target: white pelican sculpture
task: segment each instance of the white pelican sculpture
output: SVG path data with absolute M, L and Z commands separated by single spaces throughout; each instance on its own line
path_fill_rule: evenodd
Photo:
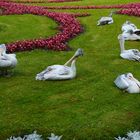
M 74 56 L 63 65 L 56 65 L 48 66 L 45 70 L 40 73 L 36 75 L 36 80 L 64 80 L 71 79 L 75 78 L 76 74 L 76 68 L 75 64 L 76 60 L 79 56 L 83 55 L 83 51 L 82 49 L 78 49 L 75 53 Z M 70 64 L 71 62 L 71 66 L 70 67 L 66 65 Z
M 6 54 L 6 48 L 5 44 L 1 44 L 0 47 L 0 69 L 1 75 L 8 75 L 8 70 L 12 69 L 16 66 L 17 62 L 16 55 L 14 54 Z
M 114 12 L 112 10 L 108 17 L 101 17 L 100 20 L 99 19 L 97 25 L 100 26 L 101 25 L 112 24 L 114 22 L 112 16 Z
M 127 74 L 123 74 L 119 76 L 118 76 L 114 82 L 117 87 L 123 90 L 128 92 L 129 93 L 140 93 L 140 82 L 136 79 L 133 77 L 132 73 L 125 73 Z
M 125 40 L 140 40 L 140 29 L 137 28 L 136 25 L 128 21 L 127 21 L 122 25 L 122 29 L 123 33 L 122 34 Z
M 130 30 L 134 30 L 133 31 L 137 29 L 136 25 L 130 22 L 131 21 L 126 21 L 122 26 L 122 30 L 121 28 L 122 32 L 126 32 Z
M 61 140 L 62 136 L 58 136 L 53 133 L 52 132 L 50 137 L 48 137 L 48 140 Z
M 120 43 L 120 47 L 121 51 L 120 55 L 123 59 L 134 60 L 135 61 L 139 61 L 140 63 L 140 53 L 138 49 L 133 49 L 125 50 L 124 43 L 125 45 L 125 40 L 123 36 L 120 34 L 118 37 Z

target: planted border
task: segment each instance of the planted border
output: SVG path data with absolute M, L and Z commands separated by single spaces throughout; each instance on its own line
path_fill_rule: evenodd
M 83 9 L 123 9 L 136 8 L 140 8 L 140 3 L 128 3 L 130 4 L 126 4 L 112 5 L 102 5 L 94 6 L 96 5 L 88 6 L 45 6 L 46 9 L 59 9 L 64 10 L 62 9 L 66 10 L 64 9 L 70 9 L 68 10 L 72 9 L 76 10 Z
M 30 14 L 42 16 L 46 16 L 52 19 L 58 23 L 59 25 L 58 29 L 59 29 L 60 32 L 53 36 L 48 38 L 42 38 L 30 40 L 17 41 L 12 43 L 6 44 L 8 53 L 9 52 L 14 52 L 21 51 L 32 50 L 37 48 L 40 49 L 55 50 L 60 51 L 69 50 L 70 48 L 67 44 L 67 42 L 71 39 L 75 37 L 79 34 L 83 32 L 83 28 L 79 22 L 79 21 L 76 20 L 76 17 L 83 16 L 88 16 L 88 14 L 71 14 L 51 12 L 48 11 L 42 7 L 36 6 L 29 6 L 21 4 L 12 3 L 8 2 L 0 2 L 0 8 L 4 9 L 3 11 L 0 15 L 17 15 Z
M 49 3 L 47 2 L 52 3 L 57 3 L 66 2 L 70 2 L 81 1 L 83 0 L 23 0 L 19 1 L 15 0 L 3 0 L 4 2 L 8 2 L 21 3 Z
M 116 13 L 126 15 L 133 16 L 140 16 L 140 8 L 136 7 L 137 8 L 124 9 L 121 10 Z
M 118 14 L 122 14 L 132 16 L 140 16 L 140 3 L 129 3 L 129 4 L 113 5 L 109 5 L 93 6 L 46 6 L 43 8 L 48 9 L 58 9 L 56 10 L 61 9 L 61 10 L 70 9 L 68 10 L 72 9 L 76 10 L 77 8 L 77 10 L 82 9 L 122 9 L 118 11 L 115 12 Z
M 82 0 L 48 0 L 48 2 L 54 3 L 58 2 L 56 3 L 65 2 L 71 2 L 80 1 Z

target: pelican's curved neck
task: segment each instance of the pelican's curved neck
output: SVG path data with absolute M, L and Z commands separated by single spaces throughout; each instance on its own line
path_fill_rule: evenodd
M 125 49 L 124 45 L 125 41 L 123 37 L 122 36 L 119 40 L 121 52 L 122 53 Z
M 136 83 L 139 88 L 140 88 L 140 83 L 137 79 L 133 77 L 132 80 Z
M 113 13 L 112 11 L 109 15 L 109 17 L 112 17 Z
M 75 64 L 77 59 L 76 58 L 72 61 L 71 65 L 71 69 L 72 69 L 74 75 L 76 75 L 76 65 Z
M 4 51 L 2 54 L 5 58 L 10 59 L 12 57 L 9 57 Z
M 75 55 L 71 57 L 64 65 L 66 66 L 70 63 L 75 59 Z

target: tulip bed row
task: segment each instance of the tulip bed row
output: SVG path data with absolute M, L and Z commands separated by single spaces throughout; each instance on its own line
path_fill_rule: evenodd
M 129 4 L 117 5 L 113 5 L 97 6 L 56 6 L 58 7 L 54 6 L 45 6 L 46 9 L 59 9 L 63 10 L 64 9 L 70 9 L 68 10 L 72 9 L 76 9 L 74 10 L 79 9 L 112 9 L 114 8 L 118 9 L 122 9 L 116 12 L 118 14 L 124 14 L 132 16 L 140 16 L 140 3 L 131 3 Z
M 105 5 L 93 6 L 95 5 L 91 6 L 45 6 L 46 9 L 62 9 L 60 10 L 66 9 L 70 9 L 68 10 L 72 9 L 76 9 L 74 10 L 78 9 L 76 10 L 81 9 L 114 9 L 112 8 L 121 9 L 125 9 L 136 8 L 140 8 L 140 3 L 128 3 L 130 4 L 126 4 L 112 5 Z
M 114 8 L 119 9 L 123 9 L 116 12 L 116 13 L 120 14 L 124 14 L 136 16 L 140 16 L 140 3 L 130 3 L 128 4 L 112 5 L 95 6 L 46 6 L 43 8 L 48 9 L 76 9 L 74 10 L 79 9 L 112 9 Z M 41 3 L 46 1 L 44 0 L 35 1 L 33 0 L 22 0 L 22 3 L 23 2 L 28 3 L 32 3 L 30 2 L 35 3 L 35 2 L 37 3 Z M 60 2 L 77 1 L 79 0 L 48 0 L 48 2 Z M 20 0 L 15 2 L 21 2 Z M 8 1 L 10 0 L 6 0 L 4 1 Z
M 55 3 L 58 2 L 56 3 L 65 2 L 69 2 L 82 1 L 80 0 L 23 0 L 19 1 L 15 0 L 5 0 L 5 2 L 9 2 L 7 1 L 11 2 L 20 3 L 47 3 L 47 2 L 51 3 Z
M 10 2 L 0 2 L 0 8 L 4 10 L 0 13 L 0 15 L 25 14 L 31 14 L 35 15 L 46 16 L 53 19 L 54 20 L 59 24 L 59 27 L 58 28 L 60 32 L 53 36 L 48 38 L 42 38 L 30 40 L 17 41 L 12 43 L 7 44 L 7 48 L 8 52 L 22 51 L 27 50 L 31 50 L 37 48 L 39 48 L 48 49 L 61 51 L 62 50 L 67 50 L 69 49 L 69 45 L 68 47 L 67 42 L 71 39 L 76 36 L 83 31 L 83 29 L 79 22 L 76 19 L 76 17 L 83 16 L 88 16 L 88 14 L 71 14 L 51 12 L 47 11 L 46 8 L 49 9 L 50 7 L 30 6 L 25 5 L 21 4 L 18 4 Z M 64 9 L 70 8 L 71 9 L 75 8 L 82 9 L 99 8 L 103 9 L 104 8 L 126 8 L 116 12 L 119 14 L 126 14 L 131 15 L 140 16 L 140 3 L 132 3 L 130 4 L 122 5 L 102 6 L 81 6 L 61 7 L 51 7 L 51 9 L 61 8 Z
M 48 2 L 71 2 L 78 1 L 82 1 L 80 0 L 48 0 Z
M 123 5 L 125 6 L 121 7 L 122 9 L 118 11 L 117 10 L 117 14 L 123 14 L 133 16 L 140 16 L 140 3 L 130 3 L 132 4 Z
M 30 50 L 38 48 L 53 50 L 61 51 L 63 50 L 67 50 L 69 49 L 69 45 L 68 47 L 67 42 L 71 39 L 75 37 L 82 32 L 83 32 L 83 28 L 79 22 L 79 21 L 76 20 L 76 17 L 83 16 L 88 16 L 88 14 L 71 14 L 51 12 L 48 11 L 42 7 L 36 6 L 29 6 L 21 4 L 12 3 L 8 2 L 0 2 L 0 8 L 4 9 L 0 15 L 4 15 L 23 14 L 30 14 L 42 16 L 46 16 L 56 21 L 59 25 L 59 27 L 58 27 L 60 32 L 53 36 L 48 38 L 42 38 L 30 40 L 17 41 L 6 45 L 7 47 L 8 52 L 12 52 L 21 51 Z
M 20 3 L 47 3 L 49 1 L 45 0 L 24 0 L 20 1 L 14 0 L 9 0 L 9 2 Z
M 138 8 L 137 6 L 136 8 L 124 9 L 121 10 L 116 13 L 121 14 L 133 16 L 140 16 L 140 7 Z
M 110 9 L 114 8 L 121 9 L 119 8 L 123 9 L 138 8 L 140 8 L 140 3 L 130 3 L 128 4 L 111 5 L 108 5 L 94 6 L 95 5 L 91 6 L 46 6 L 47 9 L 76 9 L 74 10 L 79 9 Z M 83 1 L 81 0 L 23 0 L 19 1 L 15 0 L 1 0 L 4 1 L 9 2 L 24 3 L 38 3 L 53 2 L 70 2 L 79 1 Z

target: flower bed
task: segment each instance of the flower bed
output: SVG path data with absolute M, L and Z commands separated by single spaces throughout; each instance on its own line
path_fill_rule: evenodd
M 46 16 L 53 19 L 54 20 L 59 24 L 59 30 L 60 32 L 53 36 L 48 38 L 42 38 L 30 40 L 27 40 L 19 41 L 7 44 L 7 51 L 10 52 L 22 51 L 35 49 L 37 48 L 53 50 L 61 51 L 64 50 L 68 50 L 69 48 L 68 44 L 67 46 L 67 41 L 68 41 L 76 36 L 80 33 L 83 32 L 83 29 L 79 22 L 79 21 L 76 20 L 76 17 L 81 16 L 86 16 L 89 14 L 67 14 L 62 13 L 50 12 L 44 9 L 42 8 L 44 7 L 34 6 L 27 6 L 22 4 L 18 4 L 7 2 L 0 2 L 0 8 L 4 9 L 1 15 L 5 15 L 22 14 L 30 14 L 42 16 Z
M 80 1 L 82 0 L 48 0 L 48 2 L 59 2 L 57 3 L 62 2 L 71 2 Z
M 124 9 L 121 10 L 116 13 L 121 14 L 132 16 L 140 16 L 140 8 L 136 7 L 137 8 Z
M 15 0 L 4 0 L 2 1 L 8 2 L 21 3 L 47 3 L 47 2 L 51 3 L 55 3 L 58 2 L 56 3 L 65 2 L 69 2 L 82 1 L 80 0 L 23 0 L 19 1 Z
M 67 44 L 68 41 L 76 36 L 83 31 L 83 29 L 79 22 L 76 19 L 76 17 L 83 16 L 88 16 L 88 14 L 71 14 L 51 12 L 47 11 L 46 8 L 49 9 L 60 9 L 58 8 L 65 9 L 69 8 L 72 9 L 76 9 L 74 8 L 81 9 L 96 9 L 115 8 L 126 8 L 116 12 L 119 14 L 125 14 L 129 15 L 140 16 L 140 3 L 134 3 L 123 5 L 102 6 L 77 6 L 57 7 L 48 7 L 32 6 L 28 6 L 26 5 L 9 2 L 0 2 L 0 9 L 3 9 L 1 13 L 0 11 L 0 15 L 4 15 L 23 14 L 30 14 L 42 16 L 46 16 L 53 19 L 54 20 L 59 24 L 59 27 L 58 28 L 60 32 L 53 36 L 48 38 L 43 38 L 28 40 L 18 41 L 11 43 L 7 44 L 7 48 L 8 52 L 22 51 L 27 50 L 31 50 L 37 48 L 48 49 L 61 51 L 62 50 L 68 50 L 69 48 L 69 46 Z
M 96 6 L 46 6 L 43 8 L 48 9 L 59 9 L 63 10 L 67 9 L 71 10 L 69 9 L 76 9 L 74 10 L 79 9 L 115 9 L 113 8 L 118 9 L 122 9 L 116 12 L 118 14 L 123 14 L 133 16 L 140 16 L 140 3 L 130 3 L 128 4 L 116 5 L 112 5 Z
M 19 3 L 47 3 L 47 0 L 25 0 L 19 1 L 13 0 L 9 0 L 10 2 Z
M 136 8 L 140 8 L 140 3 L 130 3 L 128 4 L 114 5 L 107 5 L 93 6 L 95 5 L 91 6 L 45 6 L 46 9 L 63 9 L 61 10 L 66 9 L 76 9 L 74 10 L 78 9 L 76 10 L 81 9 L 115 9 L 113 8 L 119 9 L 123 9 Z

